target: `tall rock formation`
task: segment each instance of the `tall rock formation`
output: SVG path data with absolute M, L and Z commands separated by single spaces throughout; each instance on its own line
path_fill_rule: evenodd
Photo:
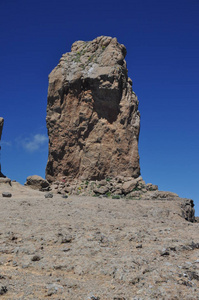
M 57 180 L 61 180 L 64 176 L 68 181 L 77 178 L 82 180 L 101 179 L 108 177 L 115 177 L 119 175 L 136 178 L 140 175 L 139 157 L 138 150 L 138 142 L 140 126 L 140 114 L 138 110 L 138 100 L 135 94 L 132 90 L 132 81 L 128 76 L 128 72 L 125 59 L 126 49 L 124 45 L 118 43 L 116 38 L 101 36 L 89 42 L 77 41 L 72 45 L 71 52 L 64 54 L 61 58 L 59 63 L 49 75 L 48 102 L 47 107 L 47 126 L 49 138 L 49 153 L 46 171 L 46 179 L 51 182 Z
M 4 120 L 1 116 L 0 119 L 0 142 L 1 140 L 2 132 L 3 128 Z
M 4 120 L 1 116 L 0 119 L 0 142 L 1 140 L 2 132 L 3 128 Z M 1 161 L 0 163 L 0 177 L 4 177 L 4 176 L 1 172 Z M 0 152 L 1 150 L 1 145 L 0 147 Z

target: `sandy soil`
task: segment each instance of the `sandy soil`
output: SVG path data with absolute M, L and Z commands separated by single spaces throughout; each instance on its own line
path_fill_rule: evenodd
M 45 198 L 45 193 L 32 190 L 17 183 L 13 183 L 11 187 L 5 184 L 0 184 L 0 199 L 1 203 L 0 218 L 0 299 L 90 299 L 94 300 L 105 299 L 199 299 L 198 293 L 199 283 L 199 223 L 191 223 L 186 221 L 181 217 L 180 205 L 179 201 L 156 200 L 152 201 L 133 200 L 70 196 L 66 200 L 60 195 L 56 195 L 52 198 Z M 2 197 L 2 192 L 10 191 L 12 195 L 11 199 Z

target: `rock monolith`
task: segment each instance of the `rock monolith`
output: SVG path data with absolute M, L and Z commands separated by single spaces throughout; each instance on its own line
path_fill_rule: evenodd
M 1 141 L 2 132 L 3 128 L 4 120 L 1 116 L 0 119 L 0 139 Z
M 3 129 L 4 120 L 1 116 L 0 119 L 0 140 L 1 142 L 1 138 Z M 0 164 L 0 177 L 5 177 L 1 172 L 1 161 Z M 1 150 L 1 144 L 0 146 L 0 152 Z
M 64 178 L 68 180 L 78 179 L 99 180 L 109 177 L 115 177 L 119 175 L 127 177 L 137 178 L 140 174 L 140 170 L 138 148 L 138 142 L 140 126 L 140 114 L 138 110 L 138 99 L 132 89 L 132 81 L 128 76 L 128 72 L 125 59 L 126 53 L 126 49 L 124 45 L 118 43 L 117 39 L 105 36 L 101 36 L 89 42 L 77 41 L 72 45 L 71 52 L 64 54 L 61 58 L 59 63 L 49 75 L 48 101 L 47 108 L 47 126 L 49 138 L 49 152 L 46 170 L 46 179 L 50 182 Z

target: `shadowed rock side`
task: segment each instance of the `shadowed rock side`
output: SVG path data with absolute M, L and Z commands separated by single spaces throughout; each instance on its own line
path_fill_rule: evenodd
M 59 63 L 49 76 L 48 102 L 47 109 L 47 124 L 49 139 L 49 152 L 48 161 L 46 169 L 46 178 L 49 182 L 60 180 L 64 177 L 68 180 L 72 180 L 75 178 L 93 180 L 100 180 L 109 177 L 115 177 L 119 175 L 137 178 L 140 174 L 138 147 L 138 142 L 140 126 L 140 115 L 138 109 L 138 100 L 135 94 L 132 90 L 132 82 L 128 75 L 125 58 L 126 52 L 125 46 L 118 43 L 116 38 L 101 36 L 90 42 L 78 41 L 73 44 L 70 52 L 63 55 Z

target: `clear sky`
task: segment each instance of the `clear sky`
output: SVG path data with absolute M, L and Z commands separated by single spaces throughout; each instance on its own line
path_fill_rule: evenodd
M 48 75 L 57 64 L 62 54 L 70 51 L 71 44 L 77 40 L 91 40 L 98 36 L 103 35 L 117 37 L 118 41 L 126 46 L 127 50 L 126 58 L 129 75 L 133 81 L 133 88 L 140 101 L 139 107 L 141 114 L 141 129 L 139 146 L 141 173 L 144 180 L 158 185 L 160 190 L 165 190 L 175 192 L 181 196 L 194 199 L 196 206 L 196 214 L 199 215 L 199 85 L 199 0 L 193 0 L 122 0 L 81 1 L 45 0 L 0 0 L 0 99 L 1 107 L 0 116 L 4 117 L 5 121 L 2 139 L 2 151 L 1 156 L 2 172 L 12 179 L 24 183 L 28 175 L 38 174 L 44 178 L 48 152 L 48 141 L 45 121 L 47 100 Z

